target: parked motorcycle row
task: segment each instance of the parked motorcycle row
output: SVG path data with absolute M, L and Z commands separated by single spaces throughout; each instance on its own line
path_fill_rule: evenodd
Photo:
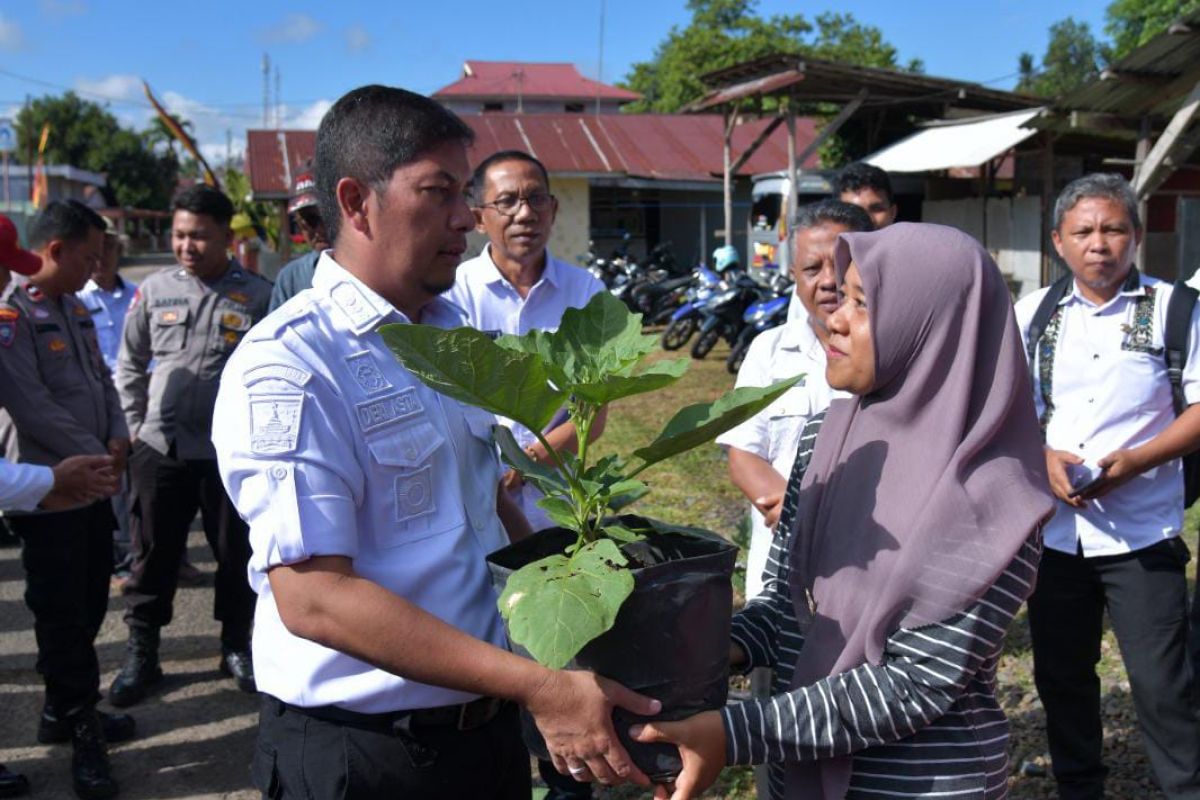
M 759 333 L 786 322 L 793 281 L 786 273 L 775 268 L 759 270 L 754 278 L 741 267 L 734 248 L 720 248 L 714 255 L 714 269 L 702 263 L 689 270 L 680 266 L 672 254 L 669 243 L 658 244 L 643 263 L 627 253 L 627 239 L 609 258 L 601 258 L 591 251 L 585 258 L 585 267 L 634 312 L 642 313 L 645 325 L 667 325 L 660 340 L 665 350 L 679 350 L 695 337 L 691 350 L 692 358 L 703 359 L 721 339 L 732 347 L 726 362 L 728 372 L 736 374 L 754 337 Z

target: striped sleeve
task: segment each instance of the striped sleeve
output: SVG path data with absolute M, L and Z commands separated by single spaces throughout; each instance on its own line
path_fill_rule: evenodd
M 1007 626 L 1032 588 L 1041 549 L 1041 533 L 1036 531 L 998 579 L 975 605 L 943 623 L 898 631 L 887 640 L 881 665 L 867 664 L 780 695 L 728 706 L 723 710 L 728 764 L 744 764 L 790 761 L 808 761 L 839 756 L 908 737 L 940 718 L 964 692 L 969 683 L 1000 651 Z
M 798 443 L 797 453 L 789 479 L 779 520 L 776 526 L 763 575 L 763 592 L 748 601 L 746 605 L 732 620 L 731 637 L 747 656 L 742 668 L 747 673 L 758 667 L 772 667 L 779 663 L 780 658 L 794 658 L 804 641 L 796 621 L 788 581 L 788 557 L 799 499 L 799 488 L 808 464 L 825 412 L 819 412 L 806 423 Z

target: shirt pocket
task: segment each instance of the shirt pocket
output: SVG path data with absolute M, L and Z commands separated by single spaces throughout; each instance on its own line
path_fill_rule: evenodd
M 186 305 L 155 310 L 152 315 L 151 324 L 151 347 L 154 354 L 159 355 L 174 353 L 181 350 L 185 347 L 187 338 L 187 326 L 190 310 Z
M 453 493 L 453 476 L 446 474 L 447 464 L 438 469 L 438 452 L 448 443 L 430 422 L 416 420 L 401 427 L 390 426 L 366 443 L 372 459 L 372 480 L 380 491 L 382 512 L 378 517 L 375 531 L 376 545 L 382 549 L 404 546 L 459 528 L 463 523 L 462 502 Z
M 800 434 L 805 424 L 813 412 L 811 398 L 804 392 L 798 392 L 793 388 L 768 409 L 767 429 L 769 462 L 775 464 L 781 456 L 794 457 Z

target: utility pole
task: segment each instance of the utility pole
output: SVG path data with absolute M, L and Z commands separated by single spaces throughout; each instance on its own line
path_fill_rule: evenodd
M 262 111 L 262 127 L 267 130 L 270 126 L 269 122 L 270 92 L 270 88 L 269 84 L 270 76 L 270 62 L 269 55 L 264 52 L 262 60 L 262 100 L 263 104 Z
M 275 127 L 277 130 L 281 127 L 282 121 L 282 106 L 281 83 L 281 73 L 278 64 L 276 63 L 274 77 L 275 77 Z
M 226 134 L 226 154 L 225 165 L 226 173 L 231 168 L 232 160 L 232 130 L 227 127 Z
M 513 73 L 517 86 L 517 106 L 516 113 L 523 113 L 523 82 L 525 75 L 523 68 L 518 67 L 518 69 Z

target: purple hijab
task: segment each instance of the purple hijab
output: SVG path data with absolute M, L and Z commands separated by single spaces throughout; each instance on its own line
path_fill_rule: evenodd
M 1053 512 L 1027 367 L 1007 287 L 992 259 L 973 238 L 951 227 L 900 223 L 875 232 L 841 234 L 834 250 L 839 284 L 852 260 L 858 267 L 869 313 L 876 364 L 875 384 L 869 394 L 836 402 L 830 407 L 802 485 L 791 559 L 790 588 L 806 638 L 793 678 L 794 689 L 867 663 L 880 664 L 886 639 L 897 630 L 941 622 L 973 605 L 999 577 L 1037 526 Z M 851 756 L 811 763 L 788 764 L 786 795 L 790 798 L 843 798 L 850 778 Z

